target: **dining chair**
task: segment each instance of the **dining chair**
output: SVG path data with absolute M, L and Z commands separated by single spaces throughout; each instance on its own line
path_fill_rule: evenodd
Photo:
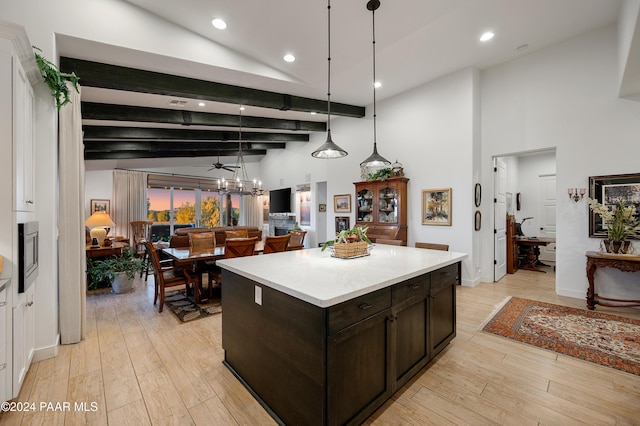
M 164 304 L 165 294 L 165 288 L 170 287 L 180 286 L 184 285 L 187 289 L 191 286 L 194 292 L 198 291 L 197 286 L 197 280 L 189 274 L 188 268 L 175 266 L 165 266 L 160 264 L 159 256 L 151 241 L 146 241 L 145 246 L 149 254 L 154 275 L 155 286 L 154 291 L 154 307 L 159 298 L 159 304 L 158 313 L 162 312 Z
M 252 256 L 255 254 L 255 245 L 257 241 L 257 237 L 252 237 L 250 238 L 237 238 L 227 239 L 225 242 L 225 248 L 224 257 L 225 259 L 241 257 Z M 214 281 L 219 285 L 221 285 L 222 270 L 218 270 L 220 271 L 212 274 Z
M 292 230 L 288 232 L 291 237 L 288 246 L 288 250 L 299 250 L 304 248 L 304 239 L 307 231 L 297 230 Z
M 226 239 L 244 238 L 248 238 L 249 237 L 248 232 L 246 229 L 239 229 L 241 230 L 237 230 L 225 231 L 226 237 Z
M 423 242 L 416 242 L 415 245 L 416 248 L 431 249 L 435 250 L 448 251 L 449 249 L 449 245 L 447 244 L 427 243 Z
M 378 238 L 374 241 L 378 244 L 394 245 L 399 246 L 405 245 L 403 244 L 405 243 L 401 240 L 386 239 L 380 238 Z
M 146 283 L 151 266 L 147 251 L 145 247 L 146 242 L 151 240 L 150 233 L 150 228 L 153 223 L 152 221 L 131 221 L 130 224 L 132 233 L 130 239 L 132 245 L 135 249 L 138 256 L 142 258 L 146 267 L 145 271 L 140 271 L 140 278 L 144 272 L 145 274 L 145 281 Z
M 193 233 L 189 233 L 189 245 L 191 250 L 196 251 L 211 251 L 215 250 L 216 245 L 215 232 L 195 232 Z M 220 273 L 220 268 L 216 265 L 214 260 L 210 260 L 206 261 L 196 262 L 195 271 L 198 276 L 202 276 L 202 273 L 207 272 L 209 300 L 213 297 L 213 287 L 214 277 Z
M 263 254 L 266 254 L 286 251 L 288 246 L 291 235 L 289 234 L 279 236 L 267 236 L 265 240 L 264 249 Z

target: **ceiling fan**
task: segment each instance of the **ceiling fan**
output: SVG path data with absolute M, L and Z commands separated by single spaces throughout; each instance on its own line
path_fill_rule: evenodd
M 211 166 L 207 171 L 215 170 L 219 170 L 221 169 L 233 172 L 235 170 L 232 170 L 240 167 L 236 165 L 226 165 L 220 162 L 219 153 L 218 154 L 218 158 L 217 162 L 212 164 L 212 168 Z

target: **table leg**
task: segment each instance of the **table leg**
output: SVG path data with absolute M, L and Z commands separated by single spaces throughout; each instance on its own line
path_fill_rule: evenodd
M 589 310 L 594 310 L 596 303 L 594 293 L 595 295 L 594 286 L 594 277 L 597 266 L 592 258 L 587 258 L 587 263 L 586 270 L 589 286 L 588 284 L 587 297 L 587 306 Z

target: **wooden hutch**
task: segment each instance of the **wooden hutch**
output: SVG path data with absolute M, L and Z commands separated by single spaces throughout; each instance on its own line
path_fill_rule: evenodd
M 407 242 L 407 183 L 409 179 L 405 177 L 393 177 L 383 180 L 355 182 L 356 218 L 356 226 L 369 226 L 367 235 L 374 243 L 377 238 L 401 240 L 405 246 Z

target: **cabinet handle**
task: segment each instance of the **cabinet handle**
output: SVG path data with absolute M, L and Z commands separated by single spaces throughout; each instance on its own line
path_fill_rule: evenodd
M 34 303 L 35 302 L 31 301 L 27 303 L 26 306 L 29 307 L 33 305 Z
M 0 365 L 0 371 L 4 371 L 2 370 L 6 369 L 7 364 L 5 363 L 1 364 Z
M 367 303 L 363 303 L 358 306 L 360 310 L 366 310 L 372 307 L 372 305 Z
M 25 203 L 28 204 L 33 204 L 35 203 L 31 200 L 26 200 Z
M 0 302 L 0 307 L 2 307 L 6 305 L 6 302 Z
M 419 284 L 415 284 L 415 283 L 413 284 L 409 287 L 413 290 L 419 289 L 421 286 Z

